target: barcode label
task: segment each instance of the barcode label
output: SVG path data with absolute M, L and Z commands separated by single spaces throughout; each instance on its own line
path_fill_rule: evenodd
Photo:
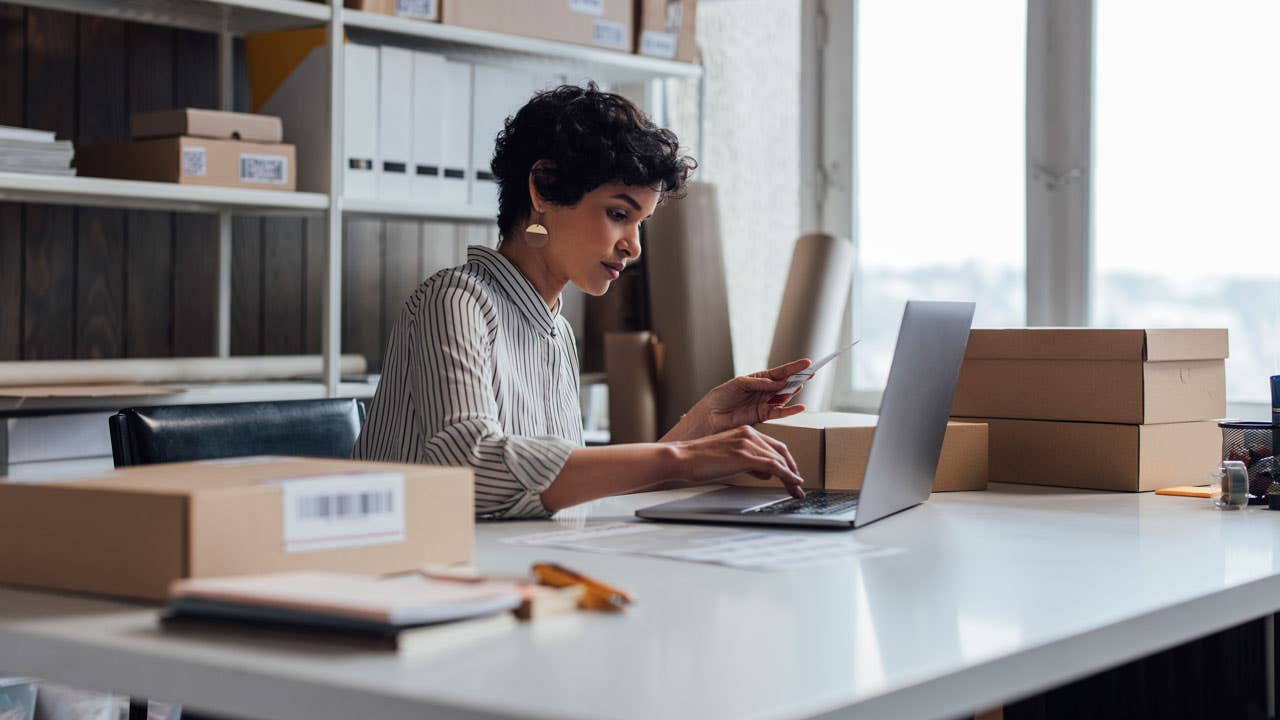
M 206 149 L 203 147 L 185 147 L 182 149 L 181 170 L 181 174 L 184 176 L 196 177 L 205 176 L 207 172 Z
M 598 45 L 618 49 L 626 49 L 626 27 L 621 23 L 596 18 L 593 22 L 593 42 Z
M 286 480 L 282 481 L 284 544 L 286 553 L 396 543 L 405 539 L 404 477 L 397 473 L 370 473 Z
M 644 31 L 641 36 L 641 54 L 671 59 L 676 56 L 677 42 L 677 36 L 671 33 L 648 31 Z
M 604 6 L 604 0 L 569 0 L 568 4 L 571 11 L 599 16 L 603 14 Z
M 435 0 L 396 0 L 395 4 L 396 14 L 400 16 L 405 17 L 424 19 L 435 19 L 437 15 L 436 3 Z
M 279 155 L 265 155 L 242 153 L 240 157 L 240 181 L 247 183 L 274 184 L 288 184 L 288 157 Z

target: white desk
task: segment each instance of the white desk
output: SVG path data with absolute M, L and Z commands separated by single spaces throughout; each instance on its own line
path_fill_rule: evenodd
M 557 717 L 562 718 L 938 718 L 955 716 L 1049 687 L 1280 609 L 1280 514 L 1258 509 L 1222 514 L 1206 500 L 995 485 L 988 493 L 940 494 L 924 506 L 840 537 L 893 550 L 880 556 L 784 572 L 757 572 L 659 560 L 507 546 L 497 539 L 546 529 L 551 523 L 486 524 L 479 528 L 477 564 L 494 572 L 524 571 L 534 559 L 556 559 L 634 592 L 639 602 L 619 616 L 578 614 L 518 627 L 505 639 L 414 658 L 319 649 L 313 645 L 164 637 L 155 629 L 153 608 L 62 595 L 0 589 L 0 670 L 182 703 L 216 714 L 284 719 Z M 591 522 L 604 521 L 654 497 L 609 500 L 596 508 Z

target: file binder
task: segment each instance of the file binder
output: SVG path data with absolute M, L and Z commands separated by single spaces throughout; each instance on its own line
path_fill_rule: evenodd
M 412 145 L 412 112 L 414 52 L 406 49 L 379 45 L 379 67 L 378 161 L 379 165 L 378 194 L 380 198 L 390 200 L 408 200 L 411 196 L 410 166 Z
M 443 115 L 443 146 L 442 151 L 443 165 L 439 196 L 440 204 L 451 206 L 466 206 L 469 200 L 469 178 L 472 174 L 470 161 L 472 102 L 472 65 L 465 63 L 446 61 L 444 71 L 444 96 L 447 100 Z
M 450 101 L 447 96 L 446 61 L 443 56 L 424 52 L 415 52 L 413 56 L 412 143 L 412 163 L 410 176 L 411 196 L 416 203 L 438 204 L 443 202 L 443 159 L 445 116 Z
M 379 76 L 379 52 L 377 47 L 348 43 L 345 49 L 345 84 L 344 145 L 345 151 L 344 196 L 355 198 L 374 198 L 379 195 L 378 138 L 379 83 L 371 80 Z

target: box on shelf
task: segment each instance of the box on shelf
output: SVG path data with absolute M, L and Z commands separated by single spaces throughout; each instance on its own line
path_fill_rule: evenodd
M 1225 358 L 1229 355 L 1226 329 L 1039 329 L 975 330 L 971 333 L 954 400 L 952 416 L 1102 422 L 1134 425 L 1216 419 L 1225 415 Z
M 1214 421 L 1146 425 L 978 418 L 959 418 L 989 424 L 990 472 L 992 481 L 1093 489 L 1137 492 L 1184 485 L 1202 485 L 1209 482 L 1209 473 L 1219 465 L 1221 434 Z
M 87 176 L 199 185 L 289 191 L 296 189 L 295 149 L 293 145 L 258 143 L 191 137 L 176 137 L 134 141 L 127 143 L 87 146 L 77 149 L 76 164 L 80 175 Z
M 474 542 L 473 475 L 467 468 L 279 457 L 260 457 L 130 467 L 72 481 L 43 484 L 0 484 L 0 582 L 21 585 L 163 601 L 170 582 L 176 579 L 297 570 L 326 570 L 377 573 L 411 570 L 427 563 L 470 562 Z
M 757 424 L 756 429 L 786 444 L 808 489 L 859 490 L 862 485 L 877 420 L 876 415 L 830 412 L 800 414 L 792 417 Z M 977 490 L 985 490 L 988 482 L 987 427 L 979 421 L 950 421 L 946 430 L 933 486 L 933 492 Z M 780 487 L 776 478 L 762 479 L 743 473 L 728 478 L 725 482 L 732 485 L 763 487 Z
M 637 30 L 636 53 L 644 55 L 686 62 L 698 62 L 696 42 L 696 0 L 636 0 L 636 20 Z
M 545 2 L 530 2 L 526 0 L 456 0 L 443 3 L 441 16 L 444 24 L 513 35 L 586 45 L 628 52 L 634 50 L 634 0 L 549 0 Z
M 233 140 L 262 143 L 280 143 L 283 138 L 281 119 L 274 116 L 202 109 L 185 108 L 161 111 L 134 113 L 131 117 L 131 136 L 135 139 L 141 139 L 184 136 Z
M 345 0 L 344 7 L 352 9 L 420 20 L 431 21 L 438 21 L 440 17 L 440 2 L 436 0 Z

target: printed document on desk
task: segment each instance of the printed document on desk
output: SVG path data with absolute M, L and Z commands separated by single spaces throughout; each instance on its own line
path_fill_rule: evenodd
M 609 554 L 628 554 L 756 569 L 785 569 L 844 559 L 874 557 L 894 551 L 861 543 L 847 536 L 833 537 L 828 534 L 811 534 L 794 531 L 747 531 L 729 528 L 625 522 L 588 526 L 580 529 L 558 530 L 508 538 L 501 541 L 512 545 L 550 547 Z

